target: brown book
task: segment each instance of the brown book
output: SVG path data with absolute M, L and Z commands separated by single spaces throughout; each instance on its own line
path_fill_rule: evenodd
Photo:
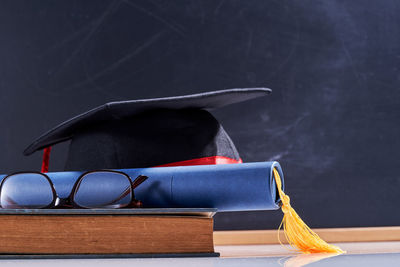
M 213 238 L 213 219 L 214 211 L 206 209 L 162 209 L 156 210 L 152 209 L 132 210 L 123 209 L 119 210 L 0 210 L 0 254 L 157 254 L 214 253 Z

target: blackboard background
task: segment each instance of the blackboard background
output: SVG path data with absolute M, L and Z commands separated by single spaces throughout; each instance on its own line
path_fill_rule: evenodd
M 400 225 L 400 216 L 398 194 L 400 187 L 400 94 L 399 90 L 400 80 L 400 3 L 396 1 L 200 1 L 66 1 L 17 1 L 0 2 L 0 173 L 7 173 L 19 170 L 38 170 L 41 162 L 41 153 L 24 158 L 22 151 L 33 139 L 65 119 L 109 101 L 170 96 L 230 88 L 266 86 L 274 90 L 272 96 L 213 111 L 233 138 L 244 161 L 278 160 L 284 168 L 287 192 L 300 216 L 312 227 L 377 226 Z M 216 229 L 258 229 L 277 228 L 282 215 L 280 211 L 265 212 L 218 213 L 215 225 Z M 54 146 L 51 162 L 51 171 L 62 170 L 69 144 Z

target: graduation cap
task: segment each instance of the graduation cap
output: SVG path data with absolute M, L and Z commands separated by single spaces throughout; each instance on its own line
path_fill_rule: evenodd
M 71 140 L 65 170 L 117 169 L 162 166 L 173 166 L 196 165 L 230 163 L 242 163 L 238 152 L 230 137 L 209 110 L 268 95 L 272 90 L 265 88 L 250 88 L 248 89 L 231 89 L 181 96 L 112 102 L 97 107 L 72 118 L 60 124 L 41 136 L 25 149 L 24 154 L 29 155 L 39 150 L 45 149 L 42 171 L 47 172 L 50 147 L 58 143 Z

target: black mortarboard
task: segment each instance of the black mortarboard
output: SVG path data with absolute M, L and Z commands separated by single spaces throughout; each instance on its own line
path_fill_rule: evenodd
M 74 117 L 60 124 L 41 136 L 25 149 L 24 154 L 29 155 L 37 151 L 61 142 L 71 139 L 65 170 L 87 170 L 108 168 L 113 169 L 179 165 L 212 164 L 241 162 L 240 157 L 232 141 L 220 124 L 208 111 L 213 109 L 267 95 L 272 91 L 266 88 L 251 88 L 249 89 L 232 89 L 181 96 L 151 99 L 110 102 Z

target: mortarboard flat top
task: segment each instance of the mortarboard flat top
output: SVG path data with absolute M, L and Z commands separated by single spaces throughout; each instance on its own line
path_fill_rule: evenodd
M 271 92 L 271 89 L 265 88 L 247 88 L 245 89 L 229 89 L 209 92 L 189 95 L 149 99 L 110 102 L 90 110 L 72 118 L 58 125 L 41 136 L 37 139 L 24 150 L 24 155 L 29 155 L 46 147 L 71 139 L 74 133 L 82 126 L 99 122 L 125 118 L 135 115 L 139 113 L 158 108 L 161 109 L 184 109 L 188 108 L 203 109 L 209 110 L 252 99 L 267 95 Z

